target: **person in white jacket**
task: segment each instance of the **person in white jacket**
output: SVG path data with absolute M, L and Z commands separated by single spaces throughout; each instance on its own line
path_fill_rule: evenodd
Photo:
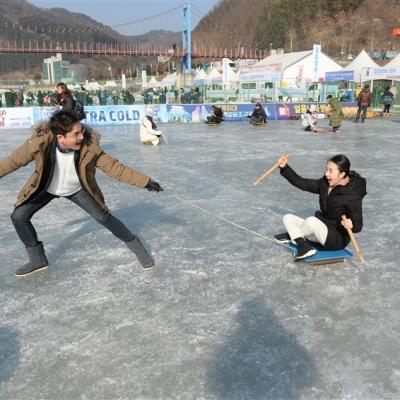
M 155 123 L 153 119 L 153 114 L 150 110 L 142 119 L 140 127 L 140 140 L 143 144 L 147 144 L 158 145 L 162 136 L 162 131 L 158 131 Z
M 307 110 L 305 114 L 303 114 L 302 119 L 302 125 L 305 131 L 312 131 L 317 133 L 321 133 L 325 132 L 325 129 L 317 127 L 318 117 L 318 116 L 315 105 L 311 105 Z

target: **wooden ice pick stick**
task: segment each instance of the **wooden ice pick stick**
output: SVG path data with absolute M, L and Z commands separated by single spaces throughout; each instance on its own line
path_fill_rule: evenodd
M 356 251 L 356 252 L 361 263 L 362 264 L 366 263 L 365 262 L 365 260 L 357 241 L 351 229 L 346 229 L 349 235 L 353 246 Z M 342 215 L 342 221 L 344 221 L 347 219 L 346 215 Z
M 279 165 L 280 164 L 276 163 L 256 180 L 253 184 L 255 186 L 259 185 L 262 182 L 270 176 L 279 166 Z M 289 154 L 284 155 L 286 156 L 289 157 Z

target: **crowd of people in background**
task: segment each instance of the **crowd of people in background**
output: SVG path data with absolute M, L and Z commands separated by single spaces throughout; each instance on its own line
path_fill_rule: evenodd
M 4 94 L 4 101 L 0 98 L 0 107 L 12 107 L 35 106 L 40 106 L 42 107 L 49 106 L 53 107 L 58 105 L 60 93 L 56 90 L 51 90 L 25 91 L 21 89 L 17 90 L 9 89 Z M 103 89 L 96 91 L 86 91 L 84 87 L 81 87 L 81 89 L 73 91 L 73 96 L 77 99 L 84 105 L 119 105 L 117 104 L 129 105 L 134 104 L 136 100 L 132 89 L 114 90 Z M 72 95 L 72 90 L 68 92 Z
M 73 96 L 85 106 L 100 105 L 131 105 L 137 102 L 144 104 L 201 104 L 206 100 L 203 95 L 199 87 L 191 88 L 158 88 L 149 87 L 142 89 L 131 87 L 126 89 L 106 88 L 102 88 L 96 91 L 87 91 L 83 85 L 78 89 L 74 88 L 73 92 Z M 387 118 L 396 98 L 397 90 L 395 86 L 375 87 L 372 93 L 367 83 L 364 86 L 358 85 L 353 89 L 341 89 L 331 97 L 341 102 L 353 101 L 358 103 L 359 109 L 356 117 L 356 121 L 360 120 L 364 121 L 369 107 L 374 104 L 383 106 L 381 114 L 383 117 Z M 47 106 L 53 107 L 58 105 L 59 95 L 56 90 L 40 90 L 36 91 L 29 89 L 8 89 L 0 98 L 0 107 Z M 253 98 L 252 102 L 259 104 L 262 100 Z M 219 101 L 214 99 L 212 102 Z

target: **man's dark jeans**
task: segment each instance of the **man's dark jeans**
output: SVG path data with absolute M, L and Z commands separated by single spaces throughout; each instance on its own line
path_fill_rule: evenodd
M 367 112 L 368 106 L 365 106 L 359 105 L 356 116 L 356 121 L 359 121 L 361 113 L 362 111 L 362 115 L 361 117 L 362 121 L 365 121 Z
M 33 215 L 45 206 L 52 200 L 59 197 L 44 191 L 39 193 L 25 203 L 15 208 L 11 216 L 12 221 L 19 237 L 26 247 L 33 247 L 38 244 L 38 240 L 36 231 L 31 222 Z M 118 238 L 125 242 L 129 242 L 135 239 L 135 235 L 133 235 L 123 223 L 101 207 L 94 199 L 94 198 L 83 189 L 74 194 L 66 197 L 84 210 L 97 221 L 109 230 Z

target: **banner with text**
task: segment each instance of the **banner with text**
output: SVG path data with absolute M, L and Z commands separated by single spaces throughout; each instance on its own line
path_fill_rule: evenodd
M 145 115 L 151 114 L 156 122 L 160 123 L 175 122 L 205 122 L 211 111 L 211 104 L 188 104 L 164 105 L 154 104 L 150 105 L 136 105 L 85 106 L 87 118 L 81 122 L 90 125 L 115 125 L 138 124 Z M 14 108 L 0 108 L 0 129 L 19 128 L 31 128 L 33 124 L 48 120 L 57 109 L 52 107 L 18 107 Z M 318 113 L 324 114 L 329 108 L 328 103 L 318 103 L 301 102 L 297 103 L 262 103 L 269 120 L 286 120 L 300 117 L 313 104 L 316 108 Z M 245 121 L 255 108 L 255 103 L 241 103 L 239 104 L 219 104 L 225 114 L 225 121 Z M 357 110 L 357 103 L 348 103 L 341 103 L 346 115 L 350 115 Z
M 14 108 L 0 108 L 0 129 L 11 128 L 30 128 L 34 123 L 34 118 L 33 109 L 30 107 L 16 107 Z

